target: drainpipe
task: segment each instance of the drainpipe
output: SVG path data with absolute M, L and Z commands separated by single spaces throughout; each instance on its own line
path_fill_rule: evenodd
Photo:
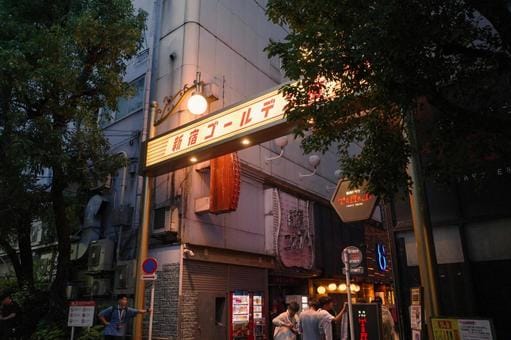
M 124 201 L 126 189 L 126 181 L 128 168 L 128 164 L 126 164 L 123 168 L 122 178 L 120 186 L 120 201 L 119 206 L 121 209 L 124 205 Z M 120 253 L 120 249 L 122 237 L 122 229 L 123 229 L 122 225 L 119 225 L 118 237 L 116 253 L 116 261 L 119 261 Z M 128 156 L 126 152 L 122 151 L 117 154 L 120 154 L 124 156 L 126 160 L 128 160 Z
M 124 206 L 124 201 L 126 189 L 126 182 L 128 167 L 127 163 L 123 168 L 122 178 L 120 188 L 121 193 L 120 194 L 120 207 Z M 128 157 L 127 153 L 124 151 L 122 151 L 117 154 L 122 154 L 127 161 L 129 160 Z

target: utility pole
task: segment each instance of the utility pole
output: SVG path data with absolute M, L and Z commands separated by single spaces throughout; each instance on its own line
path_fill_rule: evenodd
M 413 182 L 409 197 L 412 215 L 413 227 L 417 248 L 418 261 L 421 283 L 424 289 L 424 305 L 425 315 L 424 319 L 427 324 L 428 339 L 433 340 L 433 335 L 430 318 L 440 315 L 440 308 L 438 296 L 437 279 L 437 271 L 436 256 L 433 237 L 430 215 L 422 170 L 415 125 L 414 112 L 409 112 L 406 126 L 407 130 L 407 136 L 410 144 L 411 150 L 410 162 L 407 170 Z

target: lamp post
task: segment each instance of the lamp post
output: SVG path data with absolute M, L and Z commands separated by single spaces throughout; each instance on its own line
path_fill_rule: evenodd
M 203 83 L 200 79 L 200 72 L 197 72 L 193 87 L 186 85 L 173 97 L 164 99 L 164 105 L 163 109 L 159 109 L 158 103 L 154 101 L 151 104 L 148 123 L 148 140 L 155 137 L 155 128 L 176 111 L 185 96 L 193 90 L 195 91 L 188 101 L 187 106 L 193 114 L 202 114 L 208 109 L 208 103 L 202 93 Z M 153 189 L 151 182 L 153 177 L 144 174 L 144 180 L 143 184 L 144 190 L 143 200 L 142 221 L 139 229 L 136 278 L 135 301 L 135 308 L 140 309 L 144 309 L 145 282 L 142 279 L 142 263 L 148 256 L 148 251 L 150 230 Z M 138 340 L 142 338 L 142 329 L 143 321 L 141 317 L 137 316 L 134 321 L 134 339 Z M 145 155 L 147 150 L 141 154 Z

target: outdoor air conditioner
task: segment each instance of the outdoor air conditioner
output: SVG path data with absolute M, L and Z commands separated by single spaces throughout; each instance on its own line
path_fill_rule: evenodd
M 89 249 L 88 266 L 88 272 L 94 272 L 107 271 L 112 270 L 112 266 L 114 247 L 114 242 L 110 240 L 106 239 L 100 239 L 102 240 L 92 241 Z
M 136 260 L 130 260 L 128 261 L 118 261 L 115 267 L 114 282 L 114 294 L 133 294 L 135 286 L 136 278 Z
M 160 208 L 154 209 L 154 215 L 152 229 L 153 234 L 170 233 L 178 233 L 179 229 L 179 222 L 180 218 L 179 213 L 179 209 L 176 207 L 162 207 Z
M 90 289 L 90 294 L 93 296 L 106 296 L 111 294 L 111 280 L 107 278 L 91 278 Z

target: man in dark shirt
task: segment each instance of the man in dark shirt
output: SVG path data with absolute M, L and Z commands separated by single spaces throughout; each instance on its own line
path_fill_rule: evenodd
M 19 339 L 18 323 L 20 311 L 19 307 L 12 299 L 9 293 L 5 295 L 3 295 L 1 303 L 0 322 L 0 338 L 1 340 L 14 338 Z

